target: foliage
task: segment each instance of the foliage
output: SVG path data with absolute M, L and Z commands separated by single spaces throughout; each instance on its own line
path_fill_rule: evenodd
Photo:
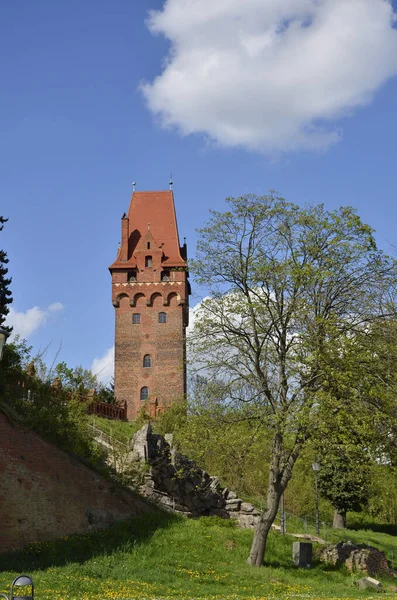
M 338 515 L 341 517 L 340 525 L 345 526 L 345 520 L 347 511 L 359 511 L 368 500 L 369 494 L 368 484 L 369 474 L 369 470 L 365 455 L 359 449 L 355 452 L 346 452 L 346 446 L 333 444 L 329 454 L 324 453 L 318 478 L 320 493 L 330 501 Z
M 26 369 L 32 360 L 32 348 L 17 336 L 13 342 L 5 346 L 4 360 L 0 364 L 0 402 L 7 407 L 11 407 L 14 414 L 27 426 L 65 450 L 73 452 L 95 463 L 100 460 L 100 455 L 92 440 L 88 427 L 87 405 L 80 397 L 71 395 L 69 389 L 60 389 L 49 382 L 44 382 L 33 375 L 29 375 Z
M 12 294 L 9 288 L 11 282 L 11 278 L 7 277 L 8 271 L 7 265 L 9 261 L 7 254 L 4 250 L 0 250 L 0 327 L 2 327 L 11 333 L 13 327 L 6 327 L 4 323 L 9 312 L 9 304 L 13 302 Z M 4 225 L 8 220 L 1 216 L 0 217 L 0 233 L 3 229 Z
M 27 572 L 34 578 L 36 596 L 43 600 L 83 598 L 87 600 L 113 600 L 117 598 L 129 598 L 137 600 L 178 600 L 187 599 L 236 600 L 245 599 L 290 600 L 298 598 L 330 600 L 364 597 L 354 584 L 356 576 L 352 577 L 343 569 L 328 568 L 315 562 L 311 570 L 294 568 L 291 563 L 291 548 L 292 538 L 271 532 L 269 539 L 271 554 L 267 569 L 252 571 L 243 559 L 247 554 L 252 537 L 251 531 L 228 527 L 213 519 L 186 520 L 162 513 L 152 513 L 142 517 L 121 522 L 109 529 L 37 544 L 30 544 L 25 551 L 2 557 L 2 572 L 0 576 L 0 591 L 7 593 L 13 577 L 22 572 Z M 367 538 L 367 532 L 351 532 L 355 541 L 370 542 L 381 549 L 391 548 L 397 551 L 396 539 L 382 534 L 370 534 Z
M 98 387 L 98 382 L 96 376 L 90 371 L 80 366 L 73 368 L 68 367 L 64 361 L 56 364 L 54 371 L 55 377 L 59 378 L 63 389 L 73 392 L 79 392 L 84 393 L 84 392 Z
M 292 476 L 293 467 L 308 440 L 322 425 L 322 414 L 338 410 L 344 395 L 333 394 L 333 378 L 340 378 L 333 366 L 349 339 L 360 338 L 367 327 L 379 320 L 395 315 L 394 290 L 396 282 L 396 263 L 377 249 L 371 228 L 362 223 L 352 208 L 344 207 L 328 213 L 322 205 L 300 208 L 273 194 L 259 198 L 253 195 L 228 199 L 229 211 L 222 213 L 213 211 L 209 225 L 200 231 L 197 261 L 193 261 L 192 267 L 198 281 L 210 289 L 211 297 L 202 303 L 191 340 L 194 367 L 216 384 L 221 393 L 220 402 L 245 408 L 248 417 L 264 423 L 272 438 L 267 493 L 267 508 L 257 526 L 250 558 L 251 564 L 262 565 L 268 532 L 276 515 L 280 499 Z M 376 398 L 384 399 L 384 386 L 379 384 L 376 396 L 370 378 L 364 384 L 365 406 L 379 411 Z M 356 365 L 344 370 L 345 386 L 360 371 Z M 361 403 L 362 395 L 356 384 L 354 393 L 348 396 L 349 402 Z M 360 355 L 351 351 L 351 359 Z

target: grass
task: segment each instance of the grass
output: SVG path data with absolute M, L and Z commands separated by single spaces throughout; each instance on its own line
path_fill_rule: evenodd
M 354 543 L 364 544 L 378 548 L 384 552 L 389 562 L 389 564 L 393 569 L 397 568 L 397 537 L 374 529 L 363 529 L 359 530 L 349 529 L 342 529 L 340 530 L 332 528 L 329 524 L 321 523 L 319 536 L 329 543 L 337 543 L 340 541 L 350 540 Z M 309 522 L 297 517 L 288 516 L 287 521 L 287 533 L 304 533 L 316 535 L 314 522 Z
M 90 415 L 90 422 L 109 436 L 120 442 L 128 445 L 135 433 L 142 427 L 144 423 L 138 420 L 136 421 L 128 421 L 112 420 L 97 416 L 98 415 Z
M 153 513 L 148 515 L 119 523 L 107 530 L 31 545 L 20 553 L 0 557 L 0 591 L 7 593 L 11 581 L 17 574 L 25 572 L 32 576 L 36 587 L 36 597 L 40 600 L 119 600 L 123 599 L 146 600 L 189 600 L 193 599 L 230 600 L 289 600 L 295 598 L 303 598 L 321 600 L 336 599 L 371 598 L 371 593 L 356 589 L 354 582 L 359 576 L 349 574 L 343 569 L 330 568 L 316 562 L 311 570 L 298 569 L 291 565 L 291 538 L 274 533 L 269 538 L 266 567 L 259 569 L 251 568 L 246 563 L 252 538 L 252 531 L 236 529 L 231 522 L 207 517 L 197 520 L 188 520 L 162 513 Z M 379 547 L 390 541 L 382 539 L 373 544 Z M 382 597 L 397 597 L 386 592 Z

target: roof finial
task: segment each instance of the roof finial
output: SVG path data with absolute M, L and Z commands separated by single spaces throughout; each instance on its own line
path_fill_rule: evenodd
M 172 177 L 172 173 L 170 173 L 170 179 L 169 184 L 170 188 L 168 189 L 172 190 L 173 182 Z
M 133 189 L 133 193 L 135 190 L 136 183 L 134 180 L 132 184 Z

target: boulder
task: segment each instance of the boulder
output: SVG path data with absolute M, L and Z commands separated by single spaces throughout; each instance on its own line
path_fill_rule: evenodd
M 357 584 L 360 589 L 366 589 L 370 588 L 380 590 L 378 591 L 382 590 L 382 586 L 381 582 L 371 577 L 365 577 L 363 578 L 362 578 L 356 582 Z

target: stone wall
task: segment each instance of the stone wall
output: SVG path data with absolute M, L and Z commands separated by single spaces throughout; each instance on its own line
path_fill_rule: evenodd
M 321 551 L 319 557 L 322 562 L 338 566 L 345 564 L 347 568 L 350 572 L 362 572 L 372 576 L 379 576 L 389 574 L 389 566 L 385 554 L 376 548 L 364 545 L 356 545 L 348 541 L 328 546 Z
M 252 528 L 259 517 L 259 513 L 252 504 L 245 502 L 238 498 L 235 492 L 222 487 L 217 477 L 211 476 L 203 470 L 193 461 L 181 454 L 174 446 L 172 436 L 168 435 L 164 437 L 153 433 L 149 423 L 135 434 L 132 443 L 132 461 L 139 465 L 147 464 L 148 468 L 144 476 L 144 480 L 139 489 L 140 493 L 154 501 L 163 508 L 189 517 L 214 516 L 235 520 L 240 527 Z
M 116 521 L 145 513 L 152 509 L 140 498 L 110 482 L 75 458 L 42 439 L 35 434 L 12 422 L 4 413 L 0 411 L 0 479 L 1 483 L 0 504 L 0 553 L 19 549 L 28 543 L 35 541 L 45 541 L 75 533 L 80 533 L 109 526 Z

